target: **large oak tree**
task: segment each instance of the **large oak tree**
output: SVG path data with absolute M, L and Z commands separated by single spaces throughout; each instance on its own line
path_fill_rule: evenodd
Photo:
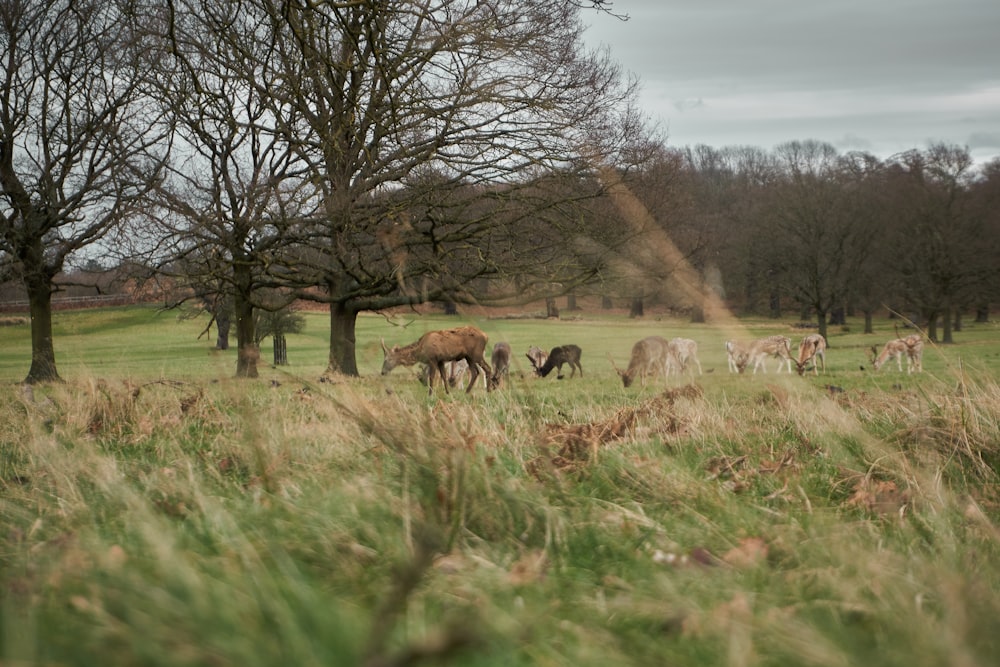
M 131 213 L 158 174 L 162 132 L 141 87 L 143 45 L 138 36 L 131 7 L 115 0 L 0 0 L 0 133 L 0 260 L 23 281 L 30 302 L 32 359 L 26 382 L 58 380 L 52 329 L 52 296 L 57 288 L 54 281 L 70 257 L 105 237 L 123 217 Z
M 356 375 L 355 326 L 357 313 L 432 300 L 464 302 L 526 294 L 525 284 L 569 286 L 592 268 L 550 253 L 556 240 L 562 248 L 587 247 L 581 207 L 601 189 L 594 168 L 616 157 L 625 140 L 642 125 L 630 107 L 635 90 L 606 55 L 585 52 L 578 6 L 558 0 L 430 0 L 420 3 L 393 0 L 267 4 L 267 28 L 258 33 L 272 49 L 273 70 L 262 84 L 271 92 L 279 130 L 305 164 L 317 191 L 316 208 L 300 228 L 305 233 L 294 269 L 304 286 L 320 285 L 321 291 L 302 292 L 331 304 L 329 370 Z

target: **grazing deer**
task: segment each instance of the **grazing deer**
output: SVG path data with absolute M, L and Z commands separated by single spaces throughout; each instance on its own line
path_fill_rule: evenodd
M 491 357 L 491 361 L 493 368 L 493 372 L 489 379 L 490 388 L 495 389 L 501 386 L 502 382 L 509 377 L 509 368 L 512 354 L 510 345 L 505 342 L 499 342 L 494 345 Z
M 699 375 L 703 374 L 702 368 L 700 362 L 697 357 L 697 344 L 694 340 L 677 337 L 669 341 L 670 361 L 669 367 L 676 367 L 679 375 L 691 362 L 697 366 Z M 693 377 L 693 368 L 691 372 Z
M 662 373 L 666 382 L 669 371 L 670 355 L 670 343 L 664 338 L 657 336 L 650 336 L 635 343 L 632 349 L 629 367 L 624 371 L 620 370 L 614 363 L 613 358 L 611 363 L 622 380 L 625 388 L 631 387 L 637 376 L 640 380 L 641 385 L 645 387 L 647 375 Z
M 752 341 L 747 349 L 747 354 L 740 365 L 739 369 L 742 374 L 749 362 L 753 362 L 753 371 L 755 375 L 759 367 L 766 374 L 766 359 L 770 357 L 779 358 L 777 373 L 781 372 L 782 365 L 786 366 L 790 375 L 792 359 L 791 352 L 791 340 L 786 336 L 775 335 Z
M 809 361 L 813 361 L 813 367 L 814 375 L 818 375 L 818 368 L 820 360 L 825 374 L 825 351 L 827 347 L 826 339 L 820 334 L 809 334 L 802 339 L 799 346 L 799 354 L 796 362 L 798 374 L 802 376 Z
M 729 369 L 729 373 L 741 373 L 749 354 L 749 350 L 747 344 L 733 340 L 728 340 L 725 344 Z
M 549 355 L 542 349 L 535 346 L 531 346 L 526 354 L 526 355 L 533 368 L 536 373 L 545 363 Z
M 490 366 L 483 358 L 488 337 L 483 331 L 471 326 L 466 326 L 453 329 L 427 332 L 415 342 L 402 347 L 397 345 L 389 349 L 382 340 L 382 347 L 385 357 L 381 373 L 385 375 L 398 365 L 411 365 L 424 362 L 429 368 L 429 394 L 433 394 L 435 376 L 440 374 L 446 393 L 450 393 L 445 372 L 445 362 L 463 360 L 467 362 L 471 377 L 466 392 L 470 392 L 483 368 L 487 378 L 492 374 Z
M 560 379 L 563 377 L 561 369 L 564 364 L 569 364 L 571 368 L 571 378 L 575 376 L 576 371 L 579 370 L 582 378 L 583 371 L 580 361 L 582 351 L 580 346 L 569 344 L 552 348 L 544 364 L 536 369 L 537 376 L 546 377 L 553 369 L 557 369 L 557 378 Z
M 468 370 L 468 362 L 463 359 L 445 363 L 445 369 L 447 372 L 447 379 L 449 387 L 454 387 L 458 385 Z M 423 364 L 419 379 L 421 383 L 426 386 L 428 384 L 430 372 L 430 365 Z
M 902 373 L 902 356 L 906 354 L 907 364 L 907 373 L 911 374 L 915 368 L 917 372 L 922 372 L 922 352 L 924 344 L 921 334 L 912 334 L 908 336 L 888 341 L 879 354 L 876 346 L 872 346 L 871 353 L 873 366 L 877 372 L 890 359 L 895 358 L 898 369 Z

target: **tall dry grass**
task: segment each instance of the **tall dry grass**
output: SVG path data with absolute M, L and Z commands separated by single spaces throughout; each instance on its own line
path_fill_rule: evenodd
M 8 662 L 82 664 L 474 664 L 990 664 L 1000 652 L 1000 572 L 997 482 L 1000 388 L 989 378 L 964 377 L 957 384 L 925 384 L 920 391 L 817 393 L 801 384 L 754 384 L 739 392 L 708 392 L 692 387 L 574 405 L 572 386 L 560 385 L 562 409 L 516 385 L 508 391 L 419 402 L 369 381 L 283 384 L 82 382 L 41 388 L 0 390 L 0 522 L 2 659 Z

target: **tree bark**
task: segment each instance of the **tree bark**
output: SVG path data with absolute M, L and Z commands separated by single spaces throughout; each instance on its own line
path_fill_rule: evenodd
M 259 358 L 259 349 L 255 341 L 255 330 L 253 314 L 253 305 L 245 295 L 237 294 L 234 299 L 234 306 L 236 313 L 236 320 L 238 351 L 236 377 L 245 378 L 258 378 L 257 362 Z
M 274 366 L 287 365 L 287 347 L 285 334 L 275 333 L 272 337 Z
M 821 309 L 817 309 L 817 313 L 818 333 L 826 339 L 828 339 L 827 332 L 828 332 L 827 317 L 827 312 Z
M 990 310 L 988 305 L 982 305 L 976 309 L 976 314 L 975 323 L 988 323 Z
M 864 334 L 870 334 L 874 333 L 873 324 L 873 310 L 863 310 L 864 320 Z
M 644 316 L 644 304 L 643 297 L 639 296 L 632 299 L 630 307 L 629 318 L 639 318 Z
M 231 326 L 231 316 L 229 312 L 225 310 L 221 310 L 215 314 L 215 320 L 217 328 L 217 338 L 216 349 L 225 350 L 229 350 L 229 338 Z
M 773 319 L 778 319 L 782 317 L 780 293 L 776 290 L 772 290 L 769 296 L 769 303 L 770 317 Z
M 44 277 L 36 278 L 30 273 L 25 280 L 28 297 L 31 320 L 32 362 L 25 383 L 61 381 L 57 371 L 54 352 L 52 326 L 52 308 L 51 304 L 52 290 L 50 281 Z
M 330 348 L 327 372 L 336 373 L 352 376 L 359 376 L 356 360 L 356 323 L 358 312 L 355 308 L 343 303 L 335 302 L 330 305 Z
M 949 307 L 944 309 L 942 327 L 943 325 L 942 340 L 942 344 L 950 344 L 954 342 L 953 338 L 952 321 L 951 317 L 952 315 L 952 309 Z
M 554 298 L 546 298 L 546 314 L 548 318 L 555 319 L 559 319 L 559 311 Z
M 566 309 L 569 311 L 576 311 L 580 309 L 577 303 L 577 299 L 576 294 L 571 292 L 572 293 L 567 294 L 567 302 Z
M 937 320 L 938 312 L 932 312 L 926 318 L 926 334 L 929 340 L 934 342 L 938 342 L 937 333 Z

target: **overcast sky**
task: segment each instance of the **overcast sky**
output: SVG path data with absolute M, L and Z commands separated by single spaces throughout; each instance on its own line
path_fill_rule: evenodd
M 769 150 L 785 141 L 815 139 L 833 144 L 840 152 L 863 150 L 881 157 L 939 142 L 968 147 L 978 163 L 1000 155 L 1000 0 L 614 0 L 613 10 L 630 16 L 625 22 L 591 11 L 584 12 L 589 45 L 605 45 L 616 60 L 642 80 L 641 105 L 667 134 L 669 145 L 754 146 Z

